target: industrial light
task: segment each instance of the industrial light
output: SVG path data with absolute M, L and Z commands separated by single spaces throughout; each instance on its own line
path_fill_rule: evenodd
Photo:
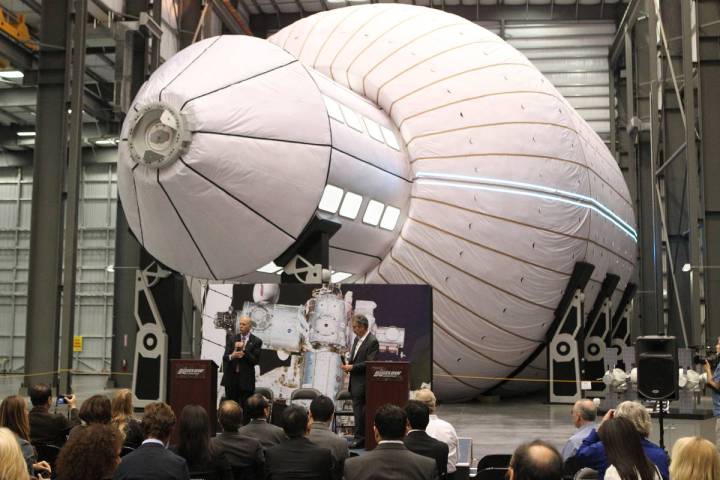
M 11 79 L 19 79 L 24 77 L 24 76 L 23 72 L 16 70 L 6 70 L 4 71 L 0 71 L 0 78 Z
M 18 137 L 34 137 L 36 136 L 36 132 L 34 131 L 18 131 L 16 133 Z
M 694 269 L 702 270 L 711 269 L 720 269 L 720 265 L 692 265 L 689 263 L 687 263 L 682 266 L 682 271 L 687 273 Z
M 318 207 L 321 210 L 331 213 L 336 213 L 339 207 L 344 193 L 342 189 L 333 185 L 327 184 L 325 188 Z
M 101 146 L 116 146 L 117 144 L 117 139 L 115 138 L 104 138 L 94 141 L 95 146 L 96 145 Z
M 374 200 L 370 200 L 366 209 L 365 213 L 363 217 L 363 222 L 370 225 L 377 226 L 381 218 L 383 210 L 385 206 L 383 203 Z
M 282 268 L 278 266 L 273 262 L 271 262 L 267 264 L 256 270 L 259 272 L 266 273 L 276 273 L 280 270 L 282 270 Z
M 687 263 L 683 265 L 682 270 L 683 272 L 687 272 L 691 271 L 692 267 L 690 263 Z
M 393 231 L 395 227 L 400 214 L 400 210 L 396 208 L 391 206 L 387 206 L 381 220 L 380 225 L 381 228 Z
M 352 276 L 352 274 L 351 273 L 343 272 L 334 272 L 331 276 L 331 283 L 338 283 Z
M 349 191 L 345 195 L 342 204 L 340 208 L 339 215 L 354 220 L 357 216 L 364 197 Z

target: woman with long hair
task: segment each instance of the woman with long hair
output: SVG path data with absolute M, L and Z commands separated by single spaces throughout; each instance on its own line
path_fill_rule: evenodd
M 122 438 L 115 427 L 98 423 L 94 423 L 79 430 L 72 436 L 61 450 L 56 463 L 57 480 L 100 480 L 111 479 L 116 468 L 120 461 L 119 455 L 122 445 Z
M 608 467 L 605 473 L 605 480 L 661 480 L 660 473 L 647 457 L 642 447 L 640 434 L 631 421 L 623 417 L 616 417 L 603 421 L 597 432 L 604 447 Z
M 5 427 L 0 427 L 0 480 L 27 480 L 29 477 L 26 464 L 14 433 Z
M 720 479 L 720 453 L 715 446 L 709 441 L 700 437 L 684 437 L 677 440 L 674 445 L 672 451 L 670 470 L 670 477 L 674 480 L 715 480 Z
M 204 472 L 213 474 L 216 480 L 233 480 L 232 471 L 229 463 L 223 453 L 214 449 L 210 442 L 210 426 L 208 414 L 204 408 L 197 405 L 188 405 L 183 408 L 180 416 L 179 429 L 179 444 L 172 449 L 186 460 L 190 474 Z
M 111 415 L 112 417 L 111 424 L 117 428 L 123 438 L 124 445 L 133 448 L 139 447 L 144 439 L 143 431 L 140 422 L 133 418 L 132 392 L 128 389 L 120 389 L 116 393 L 111 402 Z
M 50 465 L 46 462 L 37 462 L 37 455 L 30 441 L 29 413 L 26 407 L 26 402 L 21 396 L 13 395 L 5 398 L 0 405 L 0 427 L 5 427 L 15 434 L 17 441 L 19 445 L 27 466 L 28 473 L 32 475 L 37 471 L 44 471 L 49 474 L 51 470 Z

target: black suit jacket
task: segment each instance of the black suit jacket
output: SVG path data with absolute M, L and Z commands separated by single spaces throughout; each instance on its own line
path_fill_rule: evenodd
M 261 444 L 257 439 L 242 435 L 236 432 L 224 432 L 211 439 L 211 444 L 216 450 L 224 453 L 234 471 L 242 472 L 242 479 L 262 479 L 264 474 L 264 457 L 263 448 Z
M 344 472 L 345 480 L 436 480 L 438 477 L 435 463 L 432 459 L 421 456 L 410 451 L 401 443 L 381 443 L 374 450 L 357 457 L 346 459 Z
M 404 444 L 407 449 L 422 456 L 432 458 L 436 461 L 437 470 L 440 478 L 444 478 L 447 473 L 447 465 L 449 449 L 447 444 L 431 437 L 424 431 L 414 430 L 407 434 L 404 440 Z
M 255 372 L 254 367 L 258 364 L 260 357 L 262 345 L 262 340 L 258 337 L 250 333 L 244 349 L 245 354 L 243 358 L 230 359 L 230 355 L 235 351 L 235 342 L 241 340 L 241 336 L 239 333 L 234 335 L 229 335 L 226 340 L 226 346 L 223 358 L 223 377 L 221 383 L 222 386 L 235 385 L 241 390 L 251 392 L 255 390 Z
M 349 385 L 349 390 L 353 398 L 365 398 L 365 362 L 374 360 L 379 350 L 379 344 L 375 336 L 369 333 L 364 341 L 360 346 L 354 356 L 349 363 L 353 366 L 350 372 Z M 356 337 L 357 341 L 360 339 Z
M 190 480 L 189 471 L 185 460 L 159 444 L 150 443 L 142 445 L 134 451 L 123 457 L 114 475 L 112 480 Z
M 304 437 L 298 438 L 291 438 L 282 443 L 270 448 L 265 451 L 265 479 L 270 480 L 331 480 L 334 466 L 330 449 L 319 447 Z
M 249 423 L 238 430 L 238 434 L 253 438 L 259 441 L 264 449 L 266 449 L 285 441 L 287 437 L 283 429 L 275 425 L 270 424 L 266 419 L 252 419 Z
M 70 419 L 61 414 L 51 414 L 47 408 L 37 406 L 32 408 L 29 414 L 30 435 L 32 443 L 50 444 L 60 447 L 64 445 L 71 429 L 81 423 L 77 409 L 70 409 Z

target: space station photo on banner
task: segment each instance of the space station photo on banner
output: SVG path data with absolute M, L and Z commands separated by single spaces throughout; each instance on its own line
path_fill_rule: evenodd
M 347 387 L 347 376 L 343 374 L 341 367 L 354 340 L 351 324 L 351 315 L 362 314 L 368 319 L 370 331 L 378 339 L 380 350 L 375 360 L 384 361 L 406 361 L 410 363 L 410 388 L 415 389 L 432 382 L 432 288 L 426 285 L 348 284 L 331 287 L 297 284 L 208 284 L 203 306 L 203 338 L 201 356 L 220 364 L 227 335 L 232 334 L 237 327 L 237 320 L 244 314 L 252 319 L 252 333 L 264 340 L 259 363 L 256 367 L 256 387 L 270 388 L 275 398 L 290 398 L 293 391 L 299 388 L 313 388 L 332 398 Z M 223 396 L 223 388 L 218 385 L 218 399 Z

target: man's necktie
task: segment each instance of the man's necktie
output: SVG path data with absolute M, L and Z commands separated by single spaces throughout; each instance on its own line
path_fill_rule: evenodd
M 354 340 L 351 352 L 351 362 L 353 361 L 356 353 L 356 348 L 358 344 L 359 340 L 359 338 L 357 335 Z

